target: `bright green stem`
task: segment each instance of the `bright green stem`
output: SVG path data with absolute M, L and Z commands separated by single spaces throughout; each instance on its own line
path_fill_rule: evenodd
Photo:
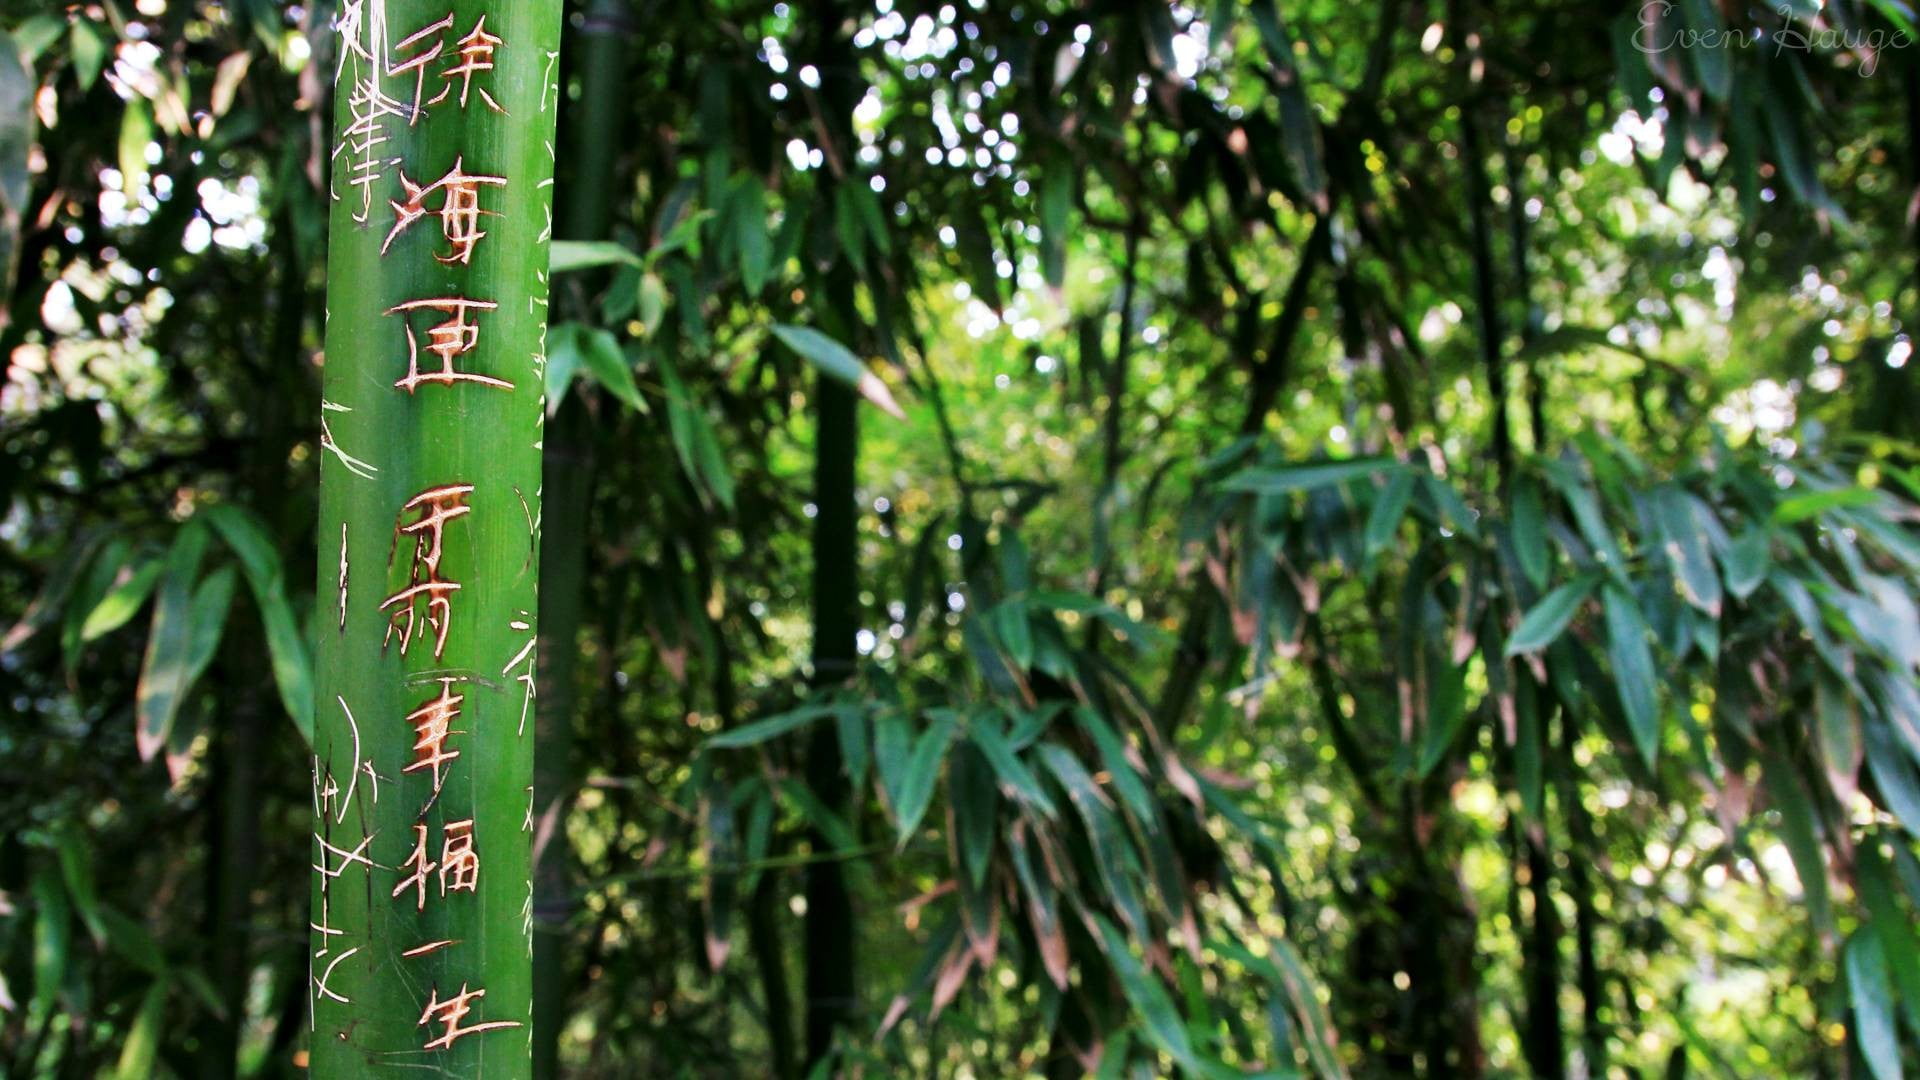
M 411 1075 L 421 1068 L 460 1077 L 525 1077 L 531 1072 L 531 789 L 547 267 L 558 65 L 560 0 L 367 0 L 344 5 L 339 28 L 323 418 L 312 903 L 311 1062 L 314 1076 Z

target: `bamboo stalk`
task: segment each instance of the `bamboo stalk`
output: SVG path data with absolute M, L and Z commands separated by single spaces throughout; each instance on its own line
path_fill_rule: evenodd
M 530 856 L 535 638 L 552 143 L 557 99 L 559 0 L 360 0 L 343 5 L 338 23 L 326 362 L 323 391 L 312 900 L 311 1061 L 314 1074 L 334 1078 L 425 1067 L 460 1076 L 527 1077 L 531 1068 Z

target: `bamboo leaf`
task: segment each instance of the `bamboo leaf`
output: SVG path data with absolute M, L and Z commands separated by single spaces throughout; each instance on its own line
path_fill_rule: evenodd
M 1277 468 L 1251 468 L 1227 477 L 1221 484 L 1223 490 L 1264 494 L 1281 494 L 1299 491 L 1310 491 L 1355 480 L 1385 471 L 1403 468 L 1397 461 L 1389 457 L 1374 457 L 1335 461 L 1320 462 Z
M 885 383 L 865 367 L 854 354 L 838 342 L 814 329 L 786 324 L 775 324 L 772 329 L 774 336 L 797 354 L 817 367 L 822 373 L 854 388 L 872 403 L 895 418 L 904 419 L 904 414 Z
M 1901 908 L 1890 871 L 1881 852 L 1878 837 L 1871 837 L 1856 848 L 1856 880 L 1871 921 L 1871 931 L 1876 936 L 1902 1003 L 1910 1028 L 1920 1031 L 1920 940 L 1916 940 L 1914 919 Z
M 970 737 L 992 769 L 1002 788 L 1010 797 L 1019 799 L 1050 818 L 1057 812 L 1052 800 L 1048 798 L 1036 777 L 1007 742 L 990 717 L 980 716 L 969 725 Z
M 70 53 L 79 87 L 84 91 L 90 89 L 97 80 L 104 66 L 108 43 L 102 38 L 99 28 L 87 19 L 76 19 L 71 23 L 70 38 Z
M 735 179 L 729 216 L 734 230 L 734 245 L 738 258 L 742 283 L 749 297 L 758 297 L 768 277 L 771 255 L 771 246 L 767 228 L 767 216 L 764 187 L 757 176 L 743 172 Z
M 946 751 L 956 725 L 951 715 L 942 714 L 934 717 L 931 724 L 915 741 L 912 752 L 900 776 L 898 789 L 895 793 L 895 814 L 898 847 L 903 848 L 925 814 L 931 801 Z
M 850 705 L 841 705 L 834 708 L 838 740 L 846 773 L 853 788 L 858 791 L 864 786 L 871 757 L 868 717 L 863 709 Z
M 995 837 L 996 809 L 998 800 L 993 773 L 980 752 L 978 740 L 956 747 L 951 757 L 948 772 L 949 805 L 953 814 L 955 841 L 960 857 L 960 864 L 975 891 L 985 883 Z
M 37 1015 L 50 1016 L 66 979 L 70 952 L 71 932 L 70 905 L 59 874 L 52 866 L 42 864 L 35 868 L 32 879 L 35 910 L 33 949 L 33 970 L 34 982 L 31 1008 Z
M 1900 1049 L 1892 1004 L 1892 990 L 1884 953 L 1871 929 L 1863 927 L 1852 935 L 1845 946 L 1844 959 L 1849 996 L 1855 1021 L 1853 1039 L 1875 1080 L 1903 1080 Z
M 1390 476 L 1373 503 L 1364 530 L 1364 551 L 1366 558 L 1370 560 L 1389 547 L 1397 534 L 1411 500 L 1416 478 L 1410 471 L 1399 471 Z
M 256 517 L 236 507 L 222 505 L 208 508 L 201 514 L 239 558 L 265 630 L 271 665 L 282 704 L 305 741 L 311 744 L 313 729 L 313 674 L 307 644 L 297 627 L 285 587 L 279 556 Z
M 1551 591 L 1524 615 L 1505 646 L 1504 655 L 1510 657 L 1541 651 L 1558 639 L 1578 612 L 1580 607 L 1599 584 L 1599 577 L 1592 575 L 1584 575 Z
M 1674 564 L 1678 582 L 1689 603 L 1711 618 L 1719 618 L 1722 602 L 1721 583 L 1699 523 L 1710 511 L 1695 498 L 1677 489 L 1669 487 L 1657 491 L 1653 501 L 1668 556 Z
M 1041 248 L 1044 279 L 1050 287 L 1059 288 L 1064 284 L 1069 233 L 1069 219 L 1075 195 L 1076 179 L 1064 160 L 1044 170 L 1039 180 L 1039 206 L 1041 226 Z
M 1756 526 L 1738 538 L 1721 553 L 1722 567 L 1728 591 L 1742 601 L 1746 600 L 1766 578 L 1769 567 L 1770 536 L 1764 527 Z
M 145 562 L 117 584 L 87 613 L 79 631 L 80 641 L 89 643 L 125 625 L 143 606 L 155 587 L 163 567 L 161 560 L 152 559 Z
M 82 834 L 73 828 L 62 829 L 56 839 L 56 848 L 63 881 L 73 908 L 97 944 L 105 943 L 106 935 L 91 859 L 91 852 Z
M 1141 1022 L 1143 1032 L 1151 1043 L 1185 1069 L 1198 1072 L 1201 1067 L 1185 1026 L 1171 997 L 1159 980 L 1151 975 L 1133 955 L 1126 937 L 1104 917 L 1094 914 L 1093 920 L 1099 932 L 1101 945 L 1128 1002 Z
M 1647 640 L 1648 628 L 1633 597 L 1618 585 L 1609 582 L 1603 590 L 1603 603 L 1613 675 L 1628 724 L 1641 755 L 1650 767 L 1655 763 L 1660 739 L 1660 721 L 1658 710 L 1655 670 Z
M 579 324 L 567 324 L 550 331 L 550 353 L 562 353 L 561 367 L 567 370 L 583 370 L 618 400 L 642 414 L 649 410 L 640 393 L 632 366 L 612 332 Z
M 834 714 L 838 710 L 833 705 L 810 705 L 759 720 L 728 731 L 707 740 L 706 745 L 709 749 L 729 749 L 760 745 L 780 736 L 808 727 L 821 718 Z
M 1763 755 L 1767 791 L 1781 815 L 1782 827 L 1781 834 L 1802 885 L 1804 901 L 1808 905 L 1815 927 L 1830 933 L 1834 925 L 1827 869 L 1822 853 L 1815 809 L 1789 761 L 1775 749 Z
M 206 529 L 198 520 L 190 520 L 180 529 L 167 556 L 157 597 L 137 694 L 137 748 L 141 761 L 150 761 L 166 744 L 176 715 L 191 684 L 193 590 L 208 540 Z
M 66 545 L 52 563 L 40 592 L 0 642 L 0 651 L 10 652 L 23 645 L 64 611 L 69 597 L 78 584 L 81 574 L 107 537 L 105 532 L 92 532 L 81 537 L 78 542 Z
M 583 241 L 553 240 L 551 246 L 549 266 L 550 273 L 557 274 L 612 265 L 629 265 L 637 268 L 644 266 L 644 259 L 619 243 L 607 241 Z
M 153 1076 L 158 1059 L 167 988 L 164 980 L 156 979 L 148 990 L 130 1028 L 116 1067 L 116 1077 L 120 1080 L 147 1080 Z
M 1426 779 L 1445 756 L 1445 752 L 1452 744 L 1467 716 L 1465 705 L 1465 667 L 1439 663 L 1437 657 L 1430 661 L 1428 685 L 1427 716 L 1428 726 L 1417 769 L 1417 776 Z
M 1845 487 L 1809 492 L 1789 497 L 1775 505 L 1771 517 L 1773 524 L 1784 526 L 1798 524 L 1819 516 L 1831 510 L 1857 508 L 1871 505 L 1877 497 L 1873 490 L 1857 487 Z
M 1548 579 L 1549 559 L 1546 537 L 1545 512 L 1539 484 L 1529 475 L 1515 484 L 1512 512 L 1512 539 L 1516 556 L 1526 579 L 1537 589 L 1544 588 Z

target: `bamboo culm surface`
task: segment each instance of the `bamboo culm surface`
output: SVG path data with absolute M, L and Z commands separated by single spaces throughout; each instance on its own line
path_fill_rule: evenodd
M 344 0 L 337 19 L 322 438 L 311 901 L 310 1060 L 314 1076 L 411 1075 L 423 1068 L 459 1077 L 525 1077 L 531 1072 L 531 800 L 544 373 L 560 0 Z

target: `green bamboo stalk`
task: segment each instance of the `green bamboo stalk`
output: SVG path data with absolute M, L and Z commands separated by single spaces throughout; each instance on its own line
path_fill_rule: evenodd
M 560 0 L 346 0 L 338 21 L 319 552 L 310 1003 L 312 1072 L 330 1078 L 432 1069 L 453 1076 L 525 1077 L 531 1073 L 531 791 L 547 266 L 558 62 Z

